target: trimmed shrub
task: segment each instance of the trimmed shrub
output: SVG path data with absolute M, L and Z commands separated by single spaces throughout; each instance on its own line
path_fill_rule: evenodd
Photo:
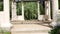
M 56 26 L 48 33 L 51 34 L 60 34 L 60 26 Z

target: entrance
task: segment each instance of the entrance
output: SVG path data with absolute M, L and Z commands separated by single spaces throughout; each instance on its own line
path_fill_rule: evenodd
M 24 20 L 25 19 L 25 20 L 33 20 L 34 19 L 35 20 L 35 19 L 42 20 L 42 19 L 45 19 L 44 16 L 47 16 L 49 20 L 51 20 L 51 11 L 50 10 L 51 8 L 50 8 L 50 1 L 45 1 L 46 2 L 40 3 L 40 1 L 19 1 L 19 2 L 16 2 L 14 1 L 14 2 L 12 2 L 12 18 L 15 18 L 11 20 L 15 20 L 16 19 L 16 20 Z M 43 3 L 45 3 L 43 4 Z M 44 5 L 44 4 L 46 4 Z
M 37 2 L 24 2 L 24 19 L 27 20 L 32 20 L 35 19 L 33 20 L 38 19 L 38 15 L 37 6 Z

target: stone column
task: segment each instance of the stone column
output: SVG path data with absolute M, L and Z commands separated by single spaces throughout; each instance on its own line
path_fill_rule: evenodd
M 45 2 L 45 15 L 48 15 L 48 20 L 52 21 L 51 20 L 51 16 L 50 7 L 50 0 L 46 1 Z
M 49 15 L 48 13 L 49 19 L 47 19 L 51 21 L 51 16 L 50 5 L 50 0 L 48 2 L 49 7 L 48 5 L 48 9 L 49 13 L 48 11 Z
M 16 2 L 12 2 L 12 21 L 15 20 L 17 20 L 17 16 L 16 9 L 17 11 L 16 6 Z
M 45 15 L 48 15 L 48 3 L 49 2 L 45 1 Z
M 52 0 L 52 7 L 53 15 L 53 19 L 52 26 L 56 26 L 57 24 L 56 22 L 57 20 L 56 16 L 57 18 L 58 7 L 58 0 Z
M 1 22 L 0 23 L 0 27 L 3 27 L 1 28 L 6 30 L 7 29 L 8 31 L 12 25 L 11 26 L 10 19 L 10 14 L 9 10 L 10 12 L 9 8 L 10 4 L 9 6 L 9 0 L 3 0 L 3 5 L 4 3 L 3 7 L 4 6 L 3 10 L 4 8 L 3 15 L 2 14 L 3 18 Z M 0 17 L 1 17 L 1 16 L 0 15 Z M 6 29 L 5 29 L 5 28 L 6 28 Z
M 24 20 L 24 4 L 22 0 L 22 20 Z
M 40 16 L 39 18 L 40 14 L 40 3 L 39 2 L 41 1 L 37 1 L 38 9 L 38 20 L 40 20 Z

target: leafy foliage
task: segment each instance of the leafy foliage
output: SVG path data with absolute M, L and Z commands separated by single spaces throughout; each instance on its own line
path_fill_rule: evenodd
M 25 19 L 30 19 L 28 20 L 33 19 L 37 19 L 38 17 L 37 18 L 38 14 L 37 6 L 37 2 L 24 2 L 24 13 Z M 22 15 L 22 9 L 21 6 L 22 8 L 21 2 L 18 2 L 17 5 L 17 15 Z M 42 4 L 40 4 L 40 10 L 41 14 L 45 14 L 45 11 L 44 13 L 45 9 L 44 9 Z
M 58 26 L 54 27 L 51 31 L 50 34 L 60 34 L 60 26 Z
M 58 0 L 59 6 L 59 10 L 60 8 L 60 0 Z
M 2 1 L 4 0 L 0 0 L 0 2 Z
M 41 2 L 40 4 L 40 14 L 43 15 L 45 14 L 45 8 Z
M 3 0 L 0 0 L 0 11 L 3 11 Z
M 37 19 L 37 15 L 38 17 L 37 12 L 37 3 L 35 2 L 24 2 L 24 6 L 25 10 L 24 9 L 25 13 L 24 11 L 25 15 L 25 19 Z
M 22 15 L 22 6 L 21 2 L 18 2 L 16 6 L 17 6 L 16 10 L 17 8 L 17 15 Z

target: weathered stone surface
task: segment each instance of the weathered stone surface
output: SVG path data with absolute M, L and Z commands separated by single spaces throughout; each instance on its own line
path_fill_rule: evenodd
M 51 28 L 44 26 L 36 24 L 18 24 L 20 25 L 16 24 L 15 24 L 11 30 L 11 34 L 48 34 L 48 32 L 49 32 Z

